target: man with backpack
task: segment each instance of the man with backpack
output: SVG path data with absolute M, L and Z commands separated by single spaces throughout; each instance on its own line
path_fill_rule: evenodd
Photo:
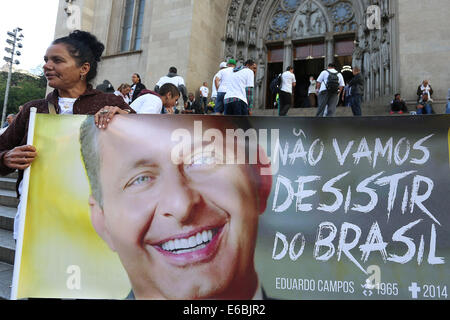
M 339 94 L 343 89 L 345 85 L 344 79 L 341 73 L 336 70 L 336 66 L 332 63 L 330 63 L 327 70 L 322 71 L 317 80 L 317 87 L 316 87 L 319 92 L 318 97 L 318 110 L 316 116 L 319 117 L 323 117 L 325 116 L 330 117 L 334 116 L 339 99 Z
M 280 102 L 279 116 L 286 116 L 292 104 L 292 98 L 293 88 L 295 88 L 296 83 L 296 79 L 294 73 L 294 68 L 289 65 L 286 70 L 281 76 L 281 82 L 279 94 Z

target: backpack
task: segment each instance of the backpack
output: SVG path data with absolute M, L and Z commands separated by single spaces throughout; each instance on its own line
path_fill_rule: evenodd
M 282 74 L 279 74 L 277 77 L 272 80 L 269 86 L 272 93 L 273 94 L 275 95 L 279 93 L 281 88 L 282 78 Z
M 327 91 L 331 92 L 332 93 L 337 93 L 339 88 L 339 80 L 338 73 L 333 73 L 328 70 L 326 71 L 329 73 L 326 85 Z

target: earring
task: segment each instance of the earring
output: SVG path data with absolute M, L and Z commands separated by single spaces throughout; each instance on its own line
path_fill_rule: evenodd
M 85 75 L 80 75 L 80 78 L 83 82 L 85 79 Z

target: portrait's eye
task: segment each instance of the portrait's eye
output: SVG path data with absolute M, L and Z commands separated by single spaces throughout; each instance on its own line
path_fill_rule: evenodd
M 138 187 L 142 186 L 147 185 L 153 181 L 153 178 L 150 176 L 146 174 L 144 175 L 140 175 L 135 178 L 133 178 L 130 182 L 126 184 L 125 188 L 134 187 Z

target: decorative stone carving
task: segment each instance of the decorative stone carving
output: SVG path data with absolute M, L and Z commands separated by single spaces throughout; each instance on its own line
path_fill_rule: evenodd
M 232 0 L 229 11 L 227 22 L 226 35 L 226 39 L 229 40 L 234 40 L 235 34 L 235 21 L 240 2 L 239 0 Z
M 300 38 L 315 35 L 323 34 L 327 31 L 326 20 L 324 14 L 317 5 L 310 1 L 311 2 L 307 2 L 305 6 L 299 10 L 300 15 L 299 13 L 294 21 L 293 36 L 295 38 Z
M 305 34 L 305 30 L 303 20 L 302 22 L 302 17 L 298 17 L 298 21 L 296 23 L 297 27 L 293 29 L 295 30 L 293 32 L 294 37 L 301 37 Z
M 390 65 L 390 47 L 389 34 L 387 30 L 385 29 L 383 32 L 383 37 L 382 41 L 381 50 L 382 64 L 385 69 L 388 69 Z
M 365 76 L 366 77 L 368 77 L 370 75 L 371 67 L 371 59 L 370 50 L 367 38 L 364 42 L 364 47 L 363 45 L 364 50 L 363 63 L 363 69 Z
M 256 46 L 257 38 L 257 32 L 256 28 L 254 28 L 252 27 L 249 32 L 249 45 L 254 46 Z
M 236 59 L 237 57 L 237 62 L 241 62 L 239 63 L 244 64 L 245 60 L 245 58 L 242 50 L 241 49 L 238 53 Z
M 309 1 L 302 10 L 299 11 L 305 16 L 305 30 L 307 34 L 311 33 L 312 26 L 311 25 L 311 16 L 318 11 L 318 7 L 316 5 L 312 6 L 312 3 L 313 2 Z
M 326 26 L 325 19 L 322 14 L 316 16 L 316 19 L 314 23 L 314 27 L 313 30 L 315 34 L 322 34 L 326 32 Z
M 246 41 L 246 35 L 245 28 L 245 24 L 241 23 L 239 26 L 238 33 L 237 42 L 240 43 L 245 43 Z
M 230 40 L 234 40 L 235 29 L 234 24 L 234 22 L 231 18 L 229 21 L 228 19 L 227 27 L 226 38 Z

